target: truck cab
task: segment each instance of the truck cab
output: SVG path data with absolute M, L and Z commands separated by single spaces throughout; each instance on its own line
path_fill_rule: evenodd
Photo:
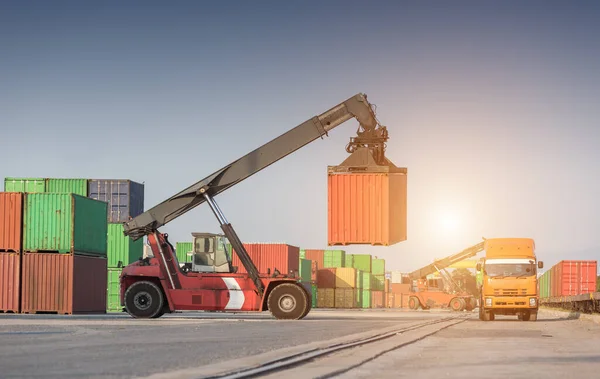
M 535 253 L 535 243 L 533 239 L 527 238 L 497 238 L 485 240 L 485 256 L 477 265 L 477 271 L 481 273 L 480 300 L 479 316 L 481 320 L 488 321 L 494 320 L 496 315 L 517 315 L 519 320 L 530 321 L 536 321 L 539 305 L 539 296 L 537 282 L 537 268 L 543 268 L 543 262 L 537 260 Z

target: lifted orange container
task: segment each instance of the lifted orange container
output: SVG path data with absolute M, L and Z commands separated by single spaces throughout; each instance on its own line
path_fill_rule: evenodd
M 339 245 L 364 244 L 388 246 L 407 240 L 407 169 L 397 167 L 390 162 L 385 166 L 377 165 L 366 150 L 353 153 L 341 166 L 328 166 L 328 245 Z

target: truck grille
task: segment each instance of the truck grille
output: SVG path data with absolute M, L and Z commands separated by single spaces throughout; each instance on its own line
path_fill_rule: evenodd
M 498 289 L 494 290 L 494 295 L 499 296 L 515 296 L 524 295 L 528 294 L 526 289 L 520 289 L 522 290 L 516 289 Z

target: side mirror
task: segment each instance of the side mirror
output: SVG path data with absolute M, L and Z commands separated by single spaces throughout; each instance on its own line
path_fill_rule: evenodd
M 543 262 L 542 261 L 538 261 L 538 268 L 541 269 L 543 268 Z
M 477 263 L 476 268 L 477 271 L 481 271 L 482 265 L 481 267 L 481 263 Z

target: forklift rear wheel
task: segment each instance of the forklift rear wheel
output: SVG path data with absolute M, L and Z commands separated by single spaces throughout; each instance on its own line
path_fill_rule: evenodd
M 450 303 L 450 306 L 453 311 L 462 311 L 466 305 L 462 299 L 457 297 L 456 297 L 452 299 Z
M 419 306 L 419 300 L 415 297 L 410 297 L 409 300 L 409 309 L 416 310 L 418 310 Z
M 132 316 L 136 318 L 156 318 L 163 315 L 164 298 L 161 289 L 155 284 L 148 281 L 139 281 L 130 286 L 125 293 L 125 307 L 127 312 Z
M 308 298 L 304 290 L 297 285 L 289 283 L 282 283 L 284 284 L 277 285 L 270 293 L 267 300 L 269 309 L 275 318 L 283 320 L 298 320 L 304 318 L 307 314 L 310 307 L 308 303 Z

